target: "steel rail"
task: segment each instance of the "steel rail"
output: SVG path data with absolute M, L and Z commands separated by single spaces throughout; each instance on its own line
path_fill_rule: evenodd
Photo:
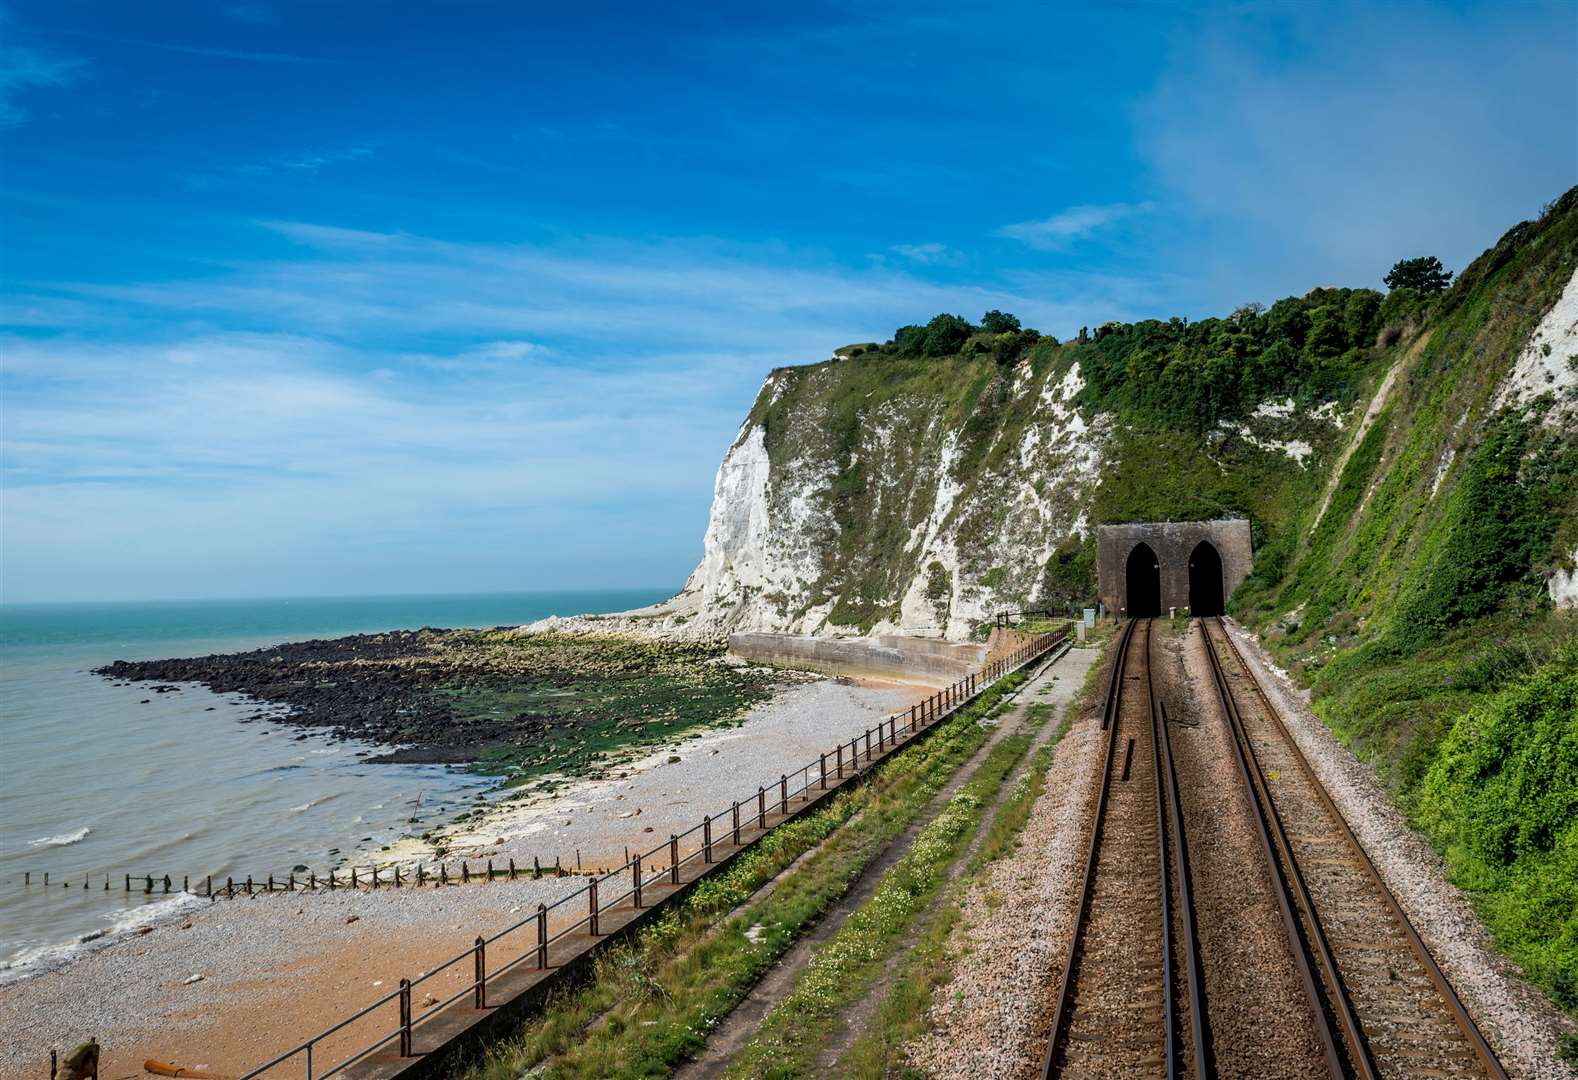
M 1167 778 L 1167 799 L 1179 893 L 1179 901 L 1191 1018 L 1192 1063 L 1196 1080 L 1205 1080 L 1215 1076 L 1214 1059 L 1210 1052 L 1210 1043 L 1206 1030 L 1206 1005 L 1197 931 L 1194 918 L 1194 905 L 1187 842 L 1184 829 L 1177 777 L 1164 705 L 1157 701 L 1159 741 Z
M 1150 659 L 1152 623 L 1148 622 L 1145 635 L 1145 689 L 1152 734 L 1152 753 L 1158 846 L 1159 886 L 1162 944 L 1165 1077 L 1169 1080 L 1175 1080 L 1180 1056 L 1180 1036 L 1173 982 L 1172 897 L 1170 880 L 1167 817 L 1169 807 L 1168 786 L 1164 777 L 1158 701 L 1155 695 Z
M 1213 620 L 1240 668 L 1248 677 L 1265 713 L 1271 717 L 1303 774 L 1314 788 L 1341 835 L 1383 901 L 1391 917 L 1404 934 L 1421 965 L 1457 1024 L 1490 1076 L 1498 1080 L 1507 1080 L 1506 1072 L 1444 973 L 1418 934 L 1410 920 L 1318 776 L 1278 710 L 1271 702 L 1258 677 L 1246 661 L 1221 618 Z
M 1096 811 L 1086 855 L 1081 893 L 1076 918 L 1065 955 L 1042 1067 L 1043 1078 L 1058 1076 L 1058 1056 L 1065 1030 L 1071 1025 L 1074 974 L 1093 898 L 1097 869 L 1104 833 L 1124 681 L 1138 619 L 1130 619 L 1118 643 L 1106 690 L 1102 725 L 1108 734 Z M 1167 841 L 1164 819 L 1162 762 L 1158 741 L 1153 737 L 1152 753 L 1157 799 L 1163 967 L 1164 1051 L 1167 1078 L 1175 1078 L 1179 1054 L 1171 958 L 1171 928 Z M 1153 726 L 1158 721 L 1150 674 L 1149 653 L 1151 622 L 1147 620 L 1144 640 L 1147 704 Z
M 1072 932 L 1066 950 L 1041 1072 L 1044 1077 L 1052 1077 L 1061 1031 L 1067 1018 L 1071 997 L 1074 968 L 1087 911 L 1092 895 L 1103 819 L 1105 815 L 1117 734 L 1117 712 L 1128 653 L 1136 622 L 1130 619 L 1118 641 L 1104 699 L 1102 727 L 1108 734 L 1102 769 L 1102 781 L 1086 856 L 1081 896 Z
M 1239 773 L 1249 804 L 1292 956 L 1311 1012 L 1327 1069 L 1333 1080 L 1342 1080 L 1346 1075 L 1326 1005 L 1311 962 L 1313 958 L 1333 977 L 1336 969 L 1318 921 L 1307 920 L 1316 945 L 1306 940 L 1304 925 L 1294 910 L 1297 906 L 1307 916 L 1313 912 L 1313 905 L 1302 907 L 1308 897 L 1280 824 L 1233 697 L 1206 621 L 1205 649 L 1222 709 L 1230 728 Z M 1359 1034 L 1359 1025 L 1340 982 L 1335 984 L 1334 1002 L 1360 1074 L 1373 1078 L 1375 1067 Z M 1297 897 L 1289 880 L 1290 871 L 1297 881 L 1301 891 Z M 1277 853 L 1283 851 L 1288 871 Z

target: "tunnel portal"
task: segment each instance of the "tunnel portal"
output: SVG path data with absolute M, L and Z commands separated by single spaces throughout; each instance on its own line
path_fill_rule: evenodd
M 1250 572 L 1253 559 L 1250 522 L 1243 517 L 1208 521 L 1133 523 L 1098 526 L 1097 560 L 1099 600 L 1112 612 L 1165 614 L 1174 609 L 1198 615 L 1221 614 L 1236 588 Z M 1135 554 L 1143 549 L 1151 558 L 1151 575 L 1133 576 Z

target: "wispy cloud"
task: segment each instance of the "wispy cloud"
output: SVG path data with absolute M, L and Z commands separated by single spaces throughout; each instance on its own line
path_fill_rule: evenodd
M 1426 5 L 1374 5 L 1336 2 L 1320 5 L 1247 6 L 1193 23 L 1179 35 L 1153 92 L 1134 109 L 1137 148 L 1158 183 L 1209 232 L 1215 255 L 1198 268 L 1211 273 L 1216 266 L 1272 295 L 1325 283 L 1374 285 L 1395 258 L 1431 252 L 1458 268 L 1578 178 L 1578 102 L 1571 2 L 1491 5 L 1485 13 Z
M 258 177 L 281 172 L 312 175 L 328 167 L 350 162 L 373 155 L 379 150 L 381 143 L 374 141 L 362 141 L 339 148 L 305 151 L 281 155 L 265 160 L 226 165 L 214 170 L 192 174 L 184 178 L 185 185 L 192 190 L 206 189 L 227 178 Z
M 290 581 L 271 591 L 410 591 L 412 577 L 457 589 L 589 583 L 598 572 L 622 573 L 624 582 L 680 580 L 698 553 L 714 469 L 766 372 L 773 366 L 824 359 L 836 345 L 875 338 L 940 311 L 1007 310 L 1058 334 L 1131 311 L 1124 283 L 1039 279 L 1016 285 L 953 287 L 885 266 L 842 266 L 783 249 L 688 238 L 630 240 L 593 236 L 564 237 L 550 245 L 460 242 L 315 224 L 271 222 L 266 227 L 297 245 L 292 259 L 233 264 L 215 277 L 123 283 L 18 282 L 20 333 L 1 342 L 6 416 L 4 588 L 8 597 L 126 595 L 129 580 L 156 594 L 234 593 L 237 578 L 257 583 L 257 567 L 280 566 Z M 448 570 L 430 569 L 438 551 Z
M 1021 222 L 1004 226 L 996 231 L 996 235 L 1022 242 L 1037 250 L 1050 251 L 1064 251 L 1076 242 L 1115 223 L 1153 209 L 1152 202 L 1077 205 L 1043 219 Z
M 248 2 L 227 5 L 224 10 L 229 17 L 241 22 L 258 25 L 275 25 L 279 20 L 278 12 L 268 4 Z
M 322 64 L 335 62 L 332 58 L 309 56 L 298 54 L 196 45 L 183 43 L 82 33 L 77 33 L 77 37 L 136 47 L 147 48 L 189 55 L 267 64 Z
M 957 266 L 964 262 L 964 255 L 942 243 L 934 242 L 915 244 L 895 244 L 890 249 L 893 253 L 914 264 L 925 266 Z
M 17 40 L 18 29 L 4 8 L 0 7 L 0 70 L 0 130 L 16 128 L 30 117 L 29 110 L 18 102 L 18 98 L 35 90 L 70 86 L 85 74 L 89 66 L 86 60 L 66 55 L 46 47 Z

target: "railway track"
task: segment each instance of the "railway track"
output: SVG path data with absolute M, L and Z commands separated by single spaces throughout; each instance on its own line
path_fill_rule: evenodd
M 1272 873 L 1290 945 L 1317 1020 L 1328 1071 L 1334 1076 L 1403 1078 L 1488 1077 L 1504 1080 L 1506 1074 L 1318 778 L 1220 621 L 1205 620 L 1207 652 L 1220 702 L 1231 727 L 1240 769 Z
M 1150 671 L 1151 620 L 1130 620 L 1120 638 L 1106 690 L 1102 725 L 1107 734 L 1103 774 L 1086 861 L 1079 912 L 1065 957 L 1043 1067 L 1044 1076 L 1206 1075 L 1203 1003 L 1184 838 L 1171 753 L 1161 707 L 1153 692 Z

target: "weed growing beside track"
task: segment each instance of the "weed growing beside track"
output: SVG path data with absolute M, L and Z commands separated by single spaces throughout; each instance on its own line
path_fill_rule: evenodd
M 769 1012 L 757 1037 L 730 1063 L 729 1077 L 791 1077 L 815 1074 L 820 1053 L 848 1009 L 873 989 L 905 934 L 919 919 L 925 919 L 923 942 L 904 961 L 905 973 L 894 981 L 898 993 L 922 1012 L 931 990 L 924 977 L 928 965 L 915 972 L 915 956 L 929 950 L 940 953 L 957 912 L 938 918 L 933 901 L 948 881 L 950 867 L 963 856 L 968 840 L 977 834 L 997 792 L 1029 748 L 1051 708 L 1031 706 L 1026 730 L 1002 739 L 963 788 L 917 836 L 910 850 L 885 874 L 872 898 L 855 911 L 802 973 L 793 991 Z M 1039 790 L 1027 773 L 998 811 L 981 851 L 971 862 L 971 871 L 1013 842 L 1013 827 L 1004 817 L 1010 805 L 1026 799 L 1020 825 Z M 850 1052 L 869 1061 L 875 1075 L 882 1075 L 883 1043 L 874 1047 L 858 1045 Z M 1050 760 L 1050 749 L 1044 747 L 1036 759 L 1041 774 Z M 840 1075 L 860 1075 L 842 1061 Z
M 1027 768 L 993 816 L 980 847 L 972 857 L 964 877 L 952 889 L 894 979 L 876 1014 L 875 1023 L 856 1041 L 840 1063 L 841 1075 L 862 1080 L 875 1080 L 889 1075 L 898 1066 L 900 1048 L 924 1029 L 925 1018 L 936 989 L 949 981 L 953 970 L 948 945 L 963 916 L 960 900 L 981 868 L 1017 848 L 1020 835 L 1034 805 L 1045 791 L 1046 777 L 1056 746 L 1071 725 L 1066 719 L 1049 741 L 1035 751 Z
M 716 878 L 701 883 L 681 907 L 641 933 L 631 945 L 604 953 L 589 984 L 556 997 L 514 1036 L 491 1046 L 462 1074 L 469 1080 L 513 1080 L 529 1070 L 535 1078 L 601 1078 L 663 1075 L 701 1051 L 707 1033 L 815 920 L 844 894 L 884 846 L 912 823 L 951 774 L 976 752 L 989 734 L 978 722 L 1026 678 L 1018 672 L 1001 680 L 921 743 L 880 764 L 866 784 L 837 794 L 827 806 L 775 830 Z M 808 852 L 806 860 L 789 871 L 770 894 L 751 902 L 750 896 Z

